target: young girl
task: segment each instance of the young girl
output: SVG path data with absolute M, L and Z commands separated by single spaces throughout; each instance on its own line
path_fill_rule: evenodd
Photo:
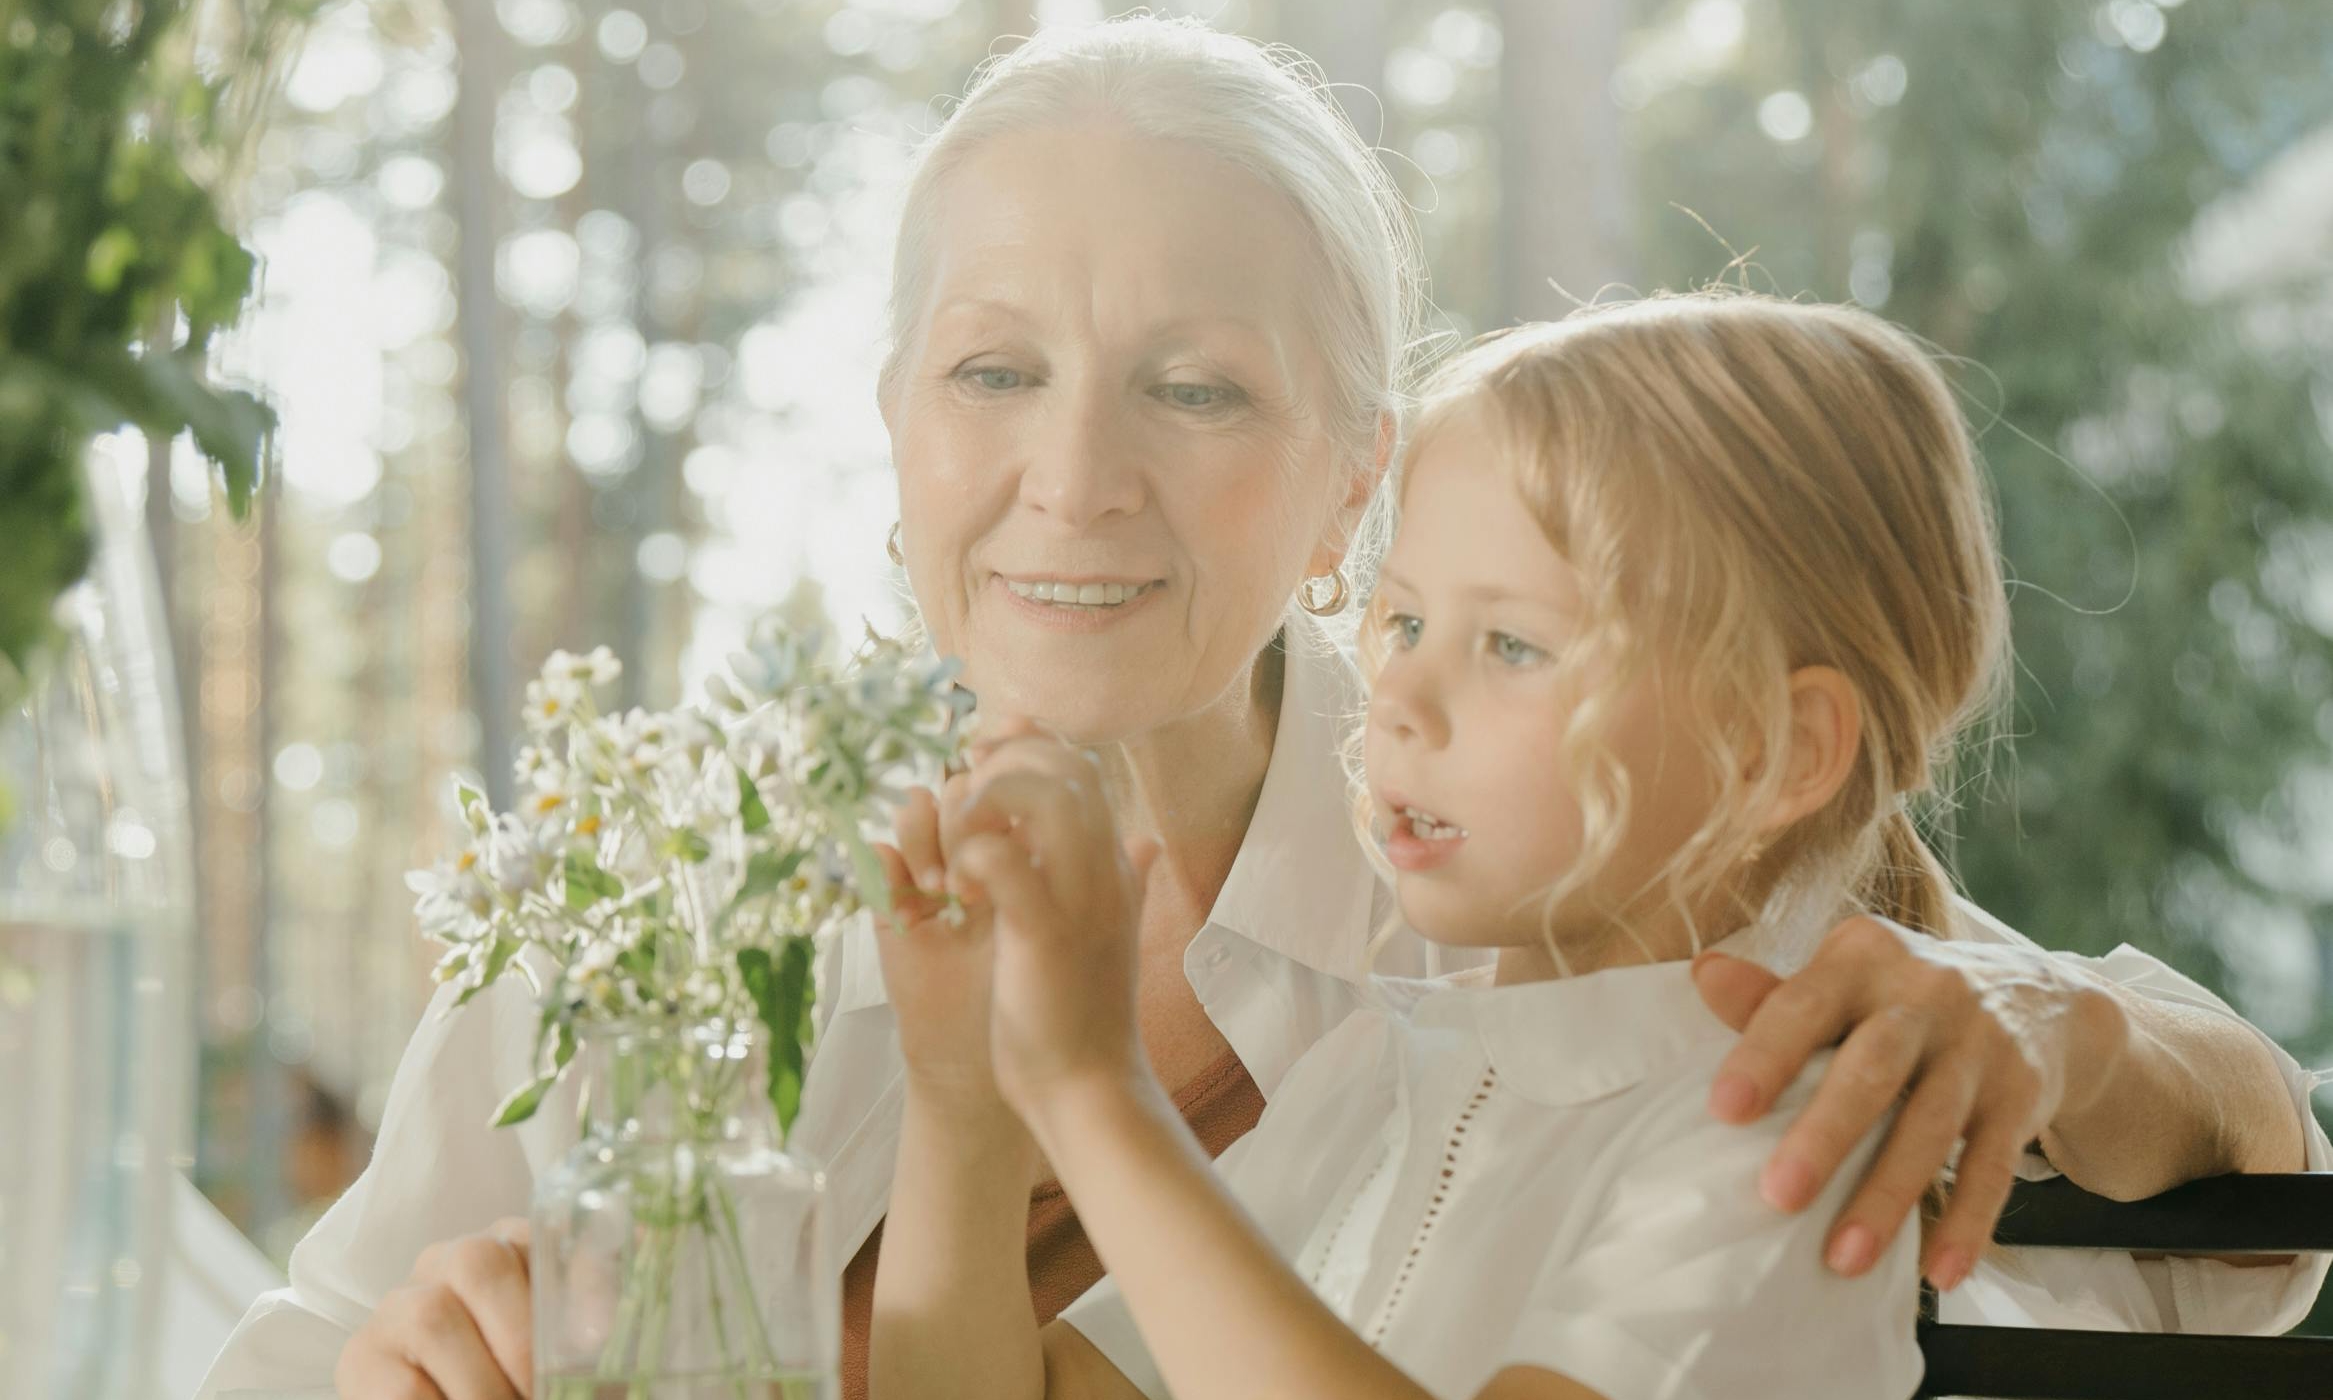
M 1463 982 L 1394 982 L 1296 1064 L 1253 1131 L 1211 1168 L 1150 1072 L 1134 1028 L 1133 919 L 1153 849 L 1119 850 L 1094 765 L 1058 743 L 1019 731 L 994 744 L 933 812 L 950 894 L 993 906 L 990 936 L 961 934 L 912 891 L 883 956 L 909 1063 L 909 1103 L 874 1308 L 875 1397 L 1494 1397 L 1498 1400 L 1904 1396 L 1916 1385 L 1917 1231 L 1902 1231 L 1857 1279 L 1824 1268 L 1821 1236 L 1875 1147 L 1867 1138 L 1813 1210 L 1784 1215 L 1752 1186 L 1791 1113 L 1731 1127 L 1705 1111 L 1714 1073 L 1734 1039 L 1695 994 L 1688 961 L 1711 944 L 1786 963 L 1856 907 L 1937 931 L 1948 890 L 1904 810 L 1999 676 L 2006 612 L 1983 486 L 1949 388 L 1909 337 L 1856 310 L 1704 293 L 1606 308 L 1488 338 L 1455 360 L 1429 395 L 1400 491 L 1403 518 L 1363 632 L 1372 688 L 1358 801 L 1412 926 L 1435 942 L 1495 950 L 1495 976 Z M 1038 1334 L 1021 1271 L 1028 1185 L 1049 1168 L 1064 1185 L 1112 1277 Z

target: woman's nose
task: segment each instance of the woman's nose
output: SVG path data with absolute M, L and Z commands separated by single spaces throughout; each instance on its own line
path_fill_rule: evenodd
M 1023 503 L 1077 529 L 1112 514 L 1135 514 L 1143 505 L 1144 485 L 1138 456 L 1140 448 L 1113 405 L 1092 396 L 1064 396 L 1038 439 L 1021 475 L 1020 496 Z

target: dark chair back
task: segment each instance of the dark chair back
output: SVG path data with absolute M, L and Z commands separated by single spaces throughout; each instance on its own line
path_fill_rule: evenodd
M 1918 1396 L 2002 1400 L 2184 1400 L 2224 1396 L 2255 1400 L 2333 1400 L 2333 1338 L 2149 1334 L 1938 1324 L 1932 1295 L 1924 1298 L 1919 1334 L 1928 1372 Z M 2018 1184 L 1995 1234 L 1996 1243 L 2015 1246 L 2208 1255 L 2333 1253 L 2333 1172 L 2274 1176 L 2229 1176 L 2198 1181 L 2145 1201 L 2118 1203 L 2090 1195 L 2063 1180 Z

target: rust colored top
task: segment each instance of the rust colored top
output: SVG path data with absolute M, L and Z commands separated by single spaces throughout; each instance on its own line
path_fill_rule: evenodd
M 1046 1181 L 1031 1192 L 1027 1238 L 1027 1267 L 1036 1322 L 1041 1328 L 1104 1276 L 1101 1264 L 1059 1182 Z M 1177 1109 L 1212 1159 L 1255 1126 L 1265 1102 L 1236 1054 L 1227 1051 L 1174 1096 Z M 843 1280 L 841 1376 L 844 1400 L 866 1400 L 868 1389 L 868 1352 L 872 1299 L 883 1228 L 880 1221 L 845 1271 Z

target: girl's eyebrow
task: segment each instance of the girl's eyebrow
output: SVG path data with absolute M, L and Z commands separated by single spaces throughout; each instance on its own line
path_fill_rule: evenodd
M 1472 584 L 1458 590 L 1458 596 L 1469 599 L 1502 600 L 1543 603 L 1549 600 L 1533 594 L 1494 584 Z M 1397 571 L 1381 567 L 1379 571 L 1379 582 L 1415 592 L 1419 590 Z

